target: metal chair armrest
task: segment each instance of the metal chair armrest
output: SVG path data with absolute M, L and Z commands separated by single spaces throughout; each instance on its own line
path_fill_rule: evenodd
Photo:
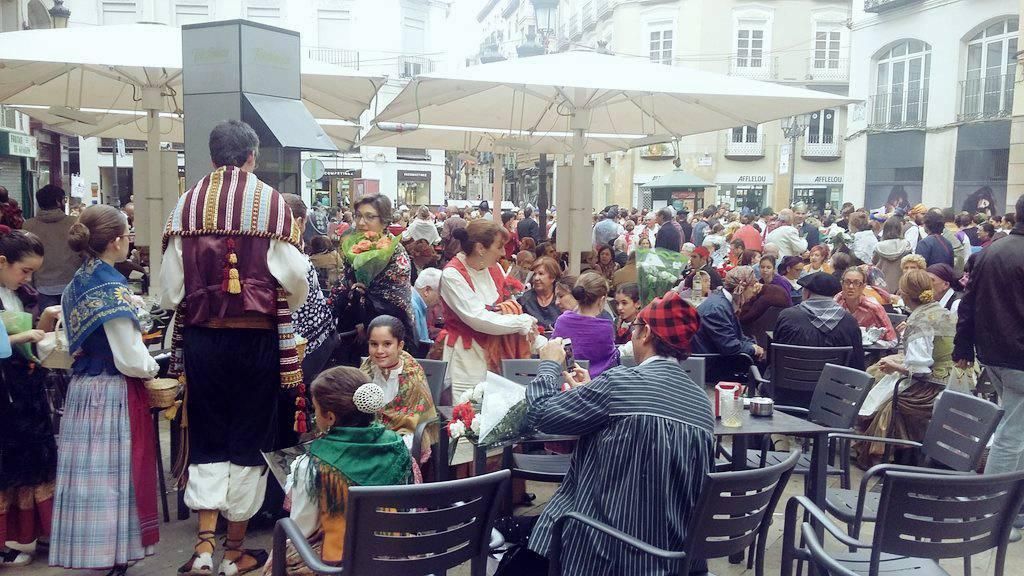
M 574 520 L 649 555 L 668 560 L 684 560 L 687 554 L 681 551 L 675 552 L 663 550 L 650 545 L 598 521 L 576 512 L 570 512 L 559 517 L 554 523 L 552 545 L 549 555 L 549 575 L 559 575 L 561 571 L 560 561 L 561 555 L 561 536 L 567 521 Z
M 749 369 L 751 376 L 755 381 L 761 384 L 771 384 L 770 380 L 764 378 L 761 374 L 759 369 L 756 365 L 750 365 Z
M 882 443 L 887 444 L 921 449 L 922 444 L 914 441 L 890 438 L 839 432 L 841 433 L 829 433 L 829 438 L 830 445 L 833 439 L 853 440 L 857 440 Z
M 774 410 L 781 411 L 792 415 L 801 416 L 806 416 L 810 413 L 808 409 L 803 407 L 774 404 Z
M 273 540 L 273 555 L 272 576 L 286 576 L 286 541 L 290 539 L 293 546 L 305 564 L 315 573 L 326 575 L 340 575 L 344 573 L 344 568 L 337 566 L 331 566 L 325 563 L 313 549 L 295 522 L 290 518 L 282 518 L 275 524 Z
M 871 548 L 871 544 L 852 537 L 834 523 L 831 518 L 807 497 L 802 495 L 792 496 L 787 503 L 784 530 L 791 535 L 790 529 L 795 530 L 796 514 L 799 507 L 804 508 L 805 514 L 809 515 L 845 546 L 852 548 Z M 785 540 L 784 544 L 788 546 L 792 540 Z
M 804 523 L 801 530 L 809 558 L 815 563 L 824 567 L 829 575 L 840 576 L 861 576 L 850 570 L 838 562 L 825 551 L 814 530 L 812 525 L 808 523 Z
M 415 462 L 420 463 L 420 461 L 422 450 L 422 438 L 426 427 L 437 421 L 432 421 L 424 419 L 417 426 L 414 432 L 410 454 Z

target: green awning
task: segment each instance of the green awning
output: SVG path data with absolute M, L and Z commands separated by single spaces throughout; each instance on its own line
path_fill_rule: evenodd
M 680 169 L 675 169 L 669 174 L 657 177 L 640 187 L 647 188 L 654 190 L 663 189 L 694 189 L 710 187 L 714 185 L 699 178 Z

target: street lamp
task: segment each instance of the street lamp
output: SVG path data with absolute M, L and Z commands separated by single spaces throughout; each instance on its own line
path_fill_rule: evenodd
M 805 114 L 792 116 L 788 123 L 783 122 L 782 126 L 783 136 L 790 141 L 790 160 L 789 164 L 790 176 L 790 204 L 793 204 L 795 193 L 795 169 L 796 145 L 798 140 L 805 132 L 809 123 L 809 116 Z
M 68 23 L 71 13 L 69 9 L 64 6 L 63 0 L 54 0 L 54 6 L 48 11 L 52 21 L 52 28 L 67 28 Z
M 554 36 L 556 19 L 559 0 L 530 0 L 533 6 L 537 29 L 540 39 L 540 43 L 543 48 L 543 52 L 547 53 L 548 40 Z M 542 238 L 546 237 L 547 223 L 547 212 L 549 204 L 547 171 L 548 167 L 546 154 L 540 153 L 537 164 L 538 172 L 538 223 Z
M 538 31 L 543 39 L 554 33 L 555 23 L 558 5 L 558 0 L 531 0 L 533 7 Z

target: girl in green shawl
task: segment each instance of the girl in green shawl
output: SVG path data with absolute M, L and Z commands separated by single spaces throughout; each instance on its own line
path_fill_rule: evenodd
M 384 407 L 384 391 L 361 371 L 350 367 L 336 367 L 322 373 L 310 386 L 316 425 L 322 436 L 311 443 L 309 453 L 295 460 L 285 488 L 291 499 L 291 517 L 327 563 L 338 564 L 342 560 L 346 523 L 345 511 L 349 486 L 375 486 L 408 484 L 411 480 L 412 460 L 405 443 L 397 433 L 386 428 L 375 420 L 375 415 Z M 287 558 L 288 574 L 304 575 L 312 573 L 290 546 Z M 273 562 L 267 562 L 264 574 L 269 574 Z

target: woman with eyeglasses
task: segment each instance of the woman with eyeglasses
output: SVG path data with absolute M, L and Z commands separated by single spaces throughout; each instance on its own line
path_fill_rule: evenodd
M 353 207 L 353 222 L 357 232 L 363 234 L 374 233 L 377 237 L 386 238 L 395 246 L 389 262 L 367 283 L 359 282 L 355 275 L 363 262 L 346 254 L 340 282 L 332 292 L 332 299 L 339 324 L 338 330 L 342 333 L 356 331 L 355 342 L 358 346 L 350 347 L 350 360 L 356 362 L 366 354 L 366 338 L 365 327 L 375 318 L 381 315 L 394 316 L 402 322 L 408 334 L 415 334 L 411 289 L 412 264 L 409 255 L 399 241 L 388 232 L 387 226 L 392 220 L 392 206 L 389 199 L 382 195 L 371 195 L 358 199 Z
M 897 343 L 897 335 L 883 306 L 876 300 L 866 295 L 865 291 L 868 286 L 867 274 L 860 267 L 850 267 L 844 273 L 841 279 L 842 285 L 842 291 L 835 296 L 835 301 L 854 317 L 862 329 L 881 328 L 885 331 L 875 344 L 894 348 Z

